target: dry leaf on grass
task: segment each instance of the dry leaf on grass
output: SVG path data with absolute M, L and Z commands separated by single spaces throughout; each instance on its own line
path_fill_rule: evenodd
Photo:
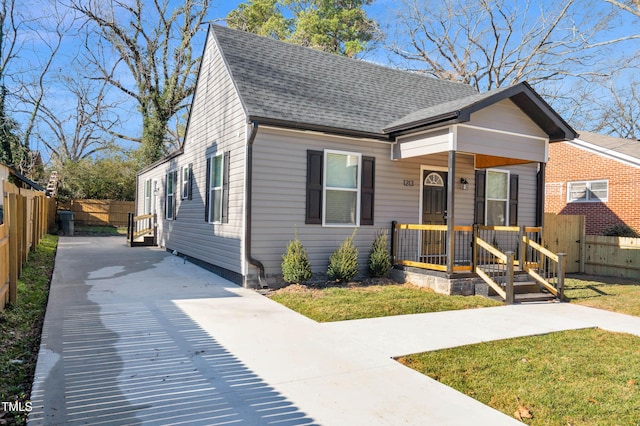
M 523 419 L 531 419 L 534 417 L 533 416 L 528 408 L 522 405 L 520 405 L 514 415 L 515 418 L 521 421 L 523 421 Z
M 521 404 L 519 397 L 516 396 L 516 400 L 519 405 L 517 410 L 514 414 L 514 417 L 520 421 L 523 421 L 523 419 L 532 419 L 533 415 L 527 407 Z

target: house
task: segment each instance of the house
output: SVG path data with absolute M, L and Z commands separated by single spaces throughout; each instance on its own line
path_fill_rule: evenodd
M 550 146 L 549 154 L 550 158 L 546 170 L 546 211 L 550 213 L 580 215 L 585 215 L 585 230 L 587 235 L 598 235 L 611 226 L 624 224 L 640 232 L 640 156 L 640 144 L 638 140 L 620 138 L 582 131 L 575 139 Z
M 471 274 L 472 224 L 534 226 L 542 224 L 542 177 L 550 143 L 575 138 L 575 131 L 526 83 L 479 94 L 470 86 L 333 55 L 216 25 L 210 25 L 183 145 L 177 152 L 141 171 L 137 177 L 137 215 L 157 213 L 158 244 L 245 286 L 276 285 L 281 275 L 282 256 L 295 231 L 307 250 L 314 274 L 325 273 L 330 253 L 355 230 L 361 271 L 366 271 L 368 253 L 377 231 L 394 227 L 394 256 L 401 272 L 433 271 L 437 278 L 447 280 L 457 273 Z

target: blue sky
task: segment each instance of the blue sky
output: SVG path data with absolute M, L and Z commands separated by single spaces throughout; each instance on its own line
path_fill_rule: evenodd
M 394 1 L 388 0 L 380 0 L 367 7 L 368 15 L 383 25 L 393 18 L 393 11 L 401 0 Z M 46 32 L 39 31 L 29 32 L 27 27 L 20 41 L 29 50 L 37 52 L 41 48 L 45 48 L 45 41 L 51 41 L 52 37 L 48 38 Z M 222 20 L 230 11 L 238 7 L 241 1 L 215 1 L 211 2 L 208 19 L 212 21 Z M 73 105 L 69 104 L 67 96 L 62 88 L 53 85 L 47 86 L 48 96 L 55 98 L 61 113 L 73 114 Z M 58 4 L 55 0 L 17 0 L 26 14 L 36 14 Z M 68 38 L 63 53 L 58 59 L 56 66 L 59 73 L 64 73 L 68 66 L 71 57 L 82 40 L 78 39 Z M 135 104 L 123 104 L 123 110 L 128 118 L 127 125 L 124 132 L 129 134 L 136 133 L 136 129 L 140 129 L 141 121 L 137 113 Z M 47 56 L 35 54 L 30 57 L 22 56 L 17 64 L 27 72 L 42 65 L 42 59 Z M 630 25 L 631 21 L 637 24 L 637 20 L 626 18 L 620 20 L 616 30 L 616 34 L 627 34 L 637 29 L 638 25 Z M 364 59 L 382 63 L 389 63 L 389 54 L 382 49 L 378 49 L 368 54 Z M 594 0 L 595 8 L 585 9 L 585 13 L 603 12 L 608 6 L 603 0 Z M 623 46 L 618 46 L 617 49 L 628 49 L 639 50 L 640 41 L 636 40 Z M 558 3 L 558 0 L 531 0 L 533 8 L 538 8 L 543 2 Z M 421 0 L 431 7 L 437 7 L 440 3 L 427 0 Z M 194 46 L 194 55 L 201 55 L 202 46 Z M 618 81 L 623 82 L 630 77 L 624 75 L 619 77 Z M 44 146 L 31 146 L 37 149 L 44 150 Z M 19 120 L 24 118 L 24 114 L 16 116 Z M 589 0 L 577 0 L 585 4 Z M 20 77 L 20 72 L 16 72 L 16 76 Z M 125 143 L 124 146 L 133 146 Z M 612 51 L 612 56 L 616 53 Z

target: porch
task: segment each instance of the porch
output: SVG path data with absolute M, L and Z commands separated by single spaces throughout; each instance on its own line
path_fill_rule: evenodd
M 394 266 L 397 274 L 408 276 L 422 275 L 425 279 L 420 281 L 437 291 L 452 294 L 485 294 L 493 293 L 509 304 L 525 298 L 516 296 L 518 286 L 526 282 L 529 289 L 532 285 L 544 295 L 562 300 L 566 259 L 564 253 L 556 254 L 543 247 L 542 227 L 508 226 L 462 226 L 403 224 L 393 222 L 391 249 Z

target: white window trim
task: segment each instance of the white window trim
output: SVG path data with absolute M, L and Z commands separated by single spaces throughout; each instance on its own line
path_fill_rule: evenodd
M 165 220 L 174 220 L 176 215 L 177 204 L 172 197 L 176 197 L 178 193 L 177 191 L 177 187 L 174 176 L 176 174 L 176 170 L 174 169 L 167 172 L 165 176 L 166 181 L 165 184 Z M 169 190 L 169 176 L 171 175 L 173 180 L 173 192 L 169 194 L 168 188 Z M 168 205 L 169 207 L 169 203 L 170 195 L 172 198 L 172 216 L 168 217 L 169 210 Z
M 587 180 L 575 181 L 567 182 L 567 198 L 566 196 L 567 203 L 585 203 L 606 202 L 608 201 L 609 189 L 609 181 L 606 179 L 599 179 L 597 180 Z M 594 199 L 590 198 L 591 188 L 591 184 L 596 183 L 602 183 L 602 182 L 606 183 L 606 187 L 607 193 L 606 197 L 602 198 L 598 198 Z M 573 184 L 585 184 L 586 188 L 586 192 L 587 198 L 583 200 L 584 199 L 571 199 L 571 188 Z
M 357 152 L 353 152 L 336 150 L 324 149 L 323 166 L 323 191 L 322 198 L 323 202 L 322 215 L 322 226 L 327 227 L 359 227 L 360 225 L 361 182 L 362 166 L 362 154 Z M 356 176 L 356 180 L 357 184 L 355 189 L 347 188 L 328 187 L 326 183 L 327 181 L 327 168 L 328 164 L 327 157 L 329 154 L 350 155 L 358 157 L 358 168 Z M 328 223 L 326 222 L 327 194 L 327 190 L 354 192 L 356 193 L 356 203 L 355 222 L 347 224 Z
M 152 180 L 147 178 L 144 182 L 144 199 L 143 214 L 150 214 L 152 210 L 151 206 L 152 194 Z
M 487 169 L 485 177 L 485 200 L 484 204 L 485 212 L 485 226 L 488 226 L 489 210 L 488 212 L 489 201 L 504 201 L 506 206 L 505 211 L 505 218 L 504 225 L 500 226 L 506 226 L 510 223 L 509 219 L 510 205 L 509 207 L 510 199 L 510 185 L 511 181 L 510 176 L 510 170 L 502 169 Z M 506 174 L 507 176 L 506 199 L 492 198 L 488 197 L 489 187 L 489 172 L 494 172 Z
M 212 211 L 214 198 L 213 195 L 216 189 L 220 189 L 220 195 L 221 199 L 223 195 L 224 177 L 224 152 L 222 152 L 213 154 L 208 157 L 210 161 L 209 160 L 210 167 L 207 171 L 207 178 L 209 182 L 209 194 L 207 194 L 209 201 L 209 208 L 207 213 L 208 223 L 213 224 L 222 224 L 222 216 L 224 205 L 223 207 L 222 199 L 220 201 L 220 210 L 219 214 L 220 220 L 213 220 L 212 215 Z M 216 157 L 221 157 L 219 174 L 220 172 L 220 186 L 216 187 L 213 186 L 213 176 L 214 162 Z
M 184 165 L 181 169 L 181 199 L 183 200 L 188 199 L 188 194 L 189 190 L 188 186 L 189 182 L 189 167 Z M 187 175 L 185 179 L 185 171 Z

